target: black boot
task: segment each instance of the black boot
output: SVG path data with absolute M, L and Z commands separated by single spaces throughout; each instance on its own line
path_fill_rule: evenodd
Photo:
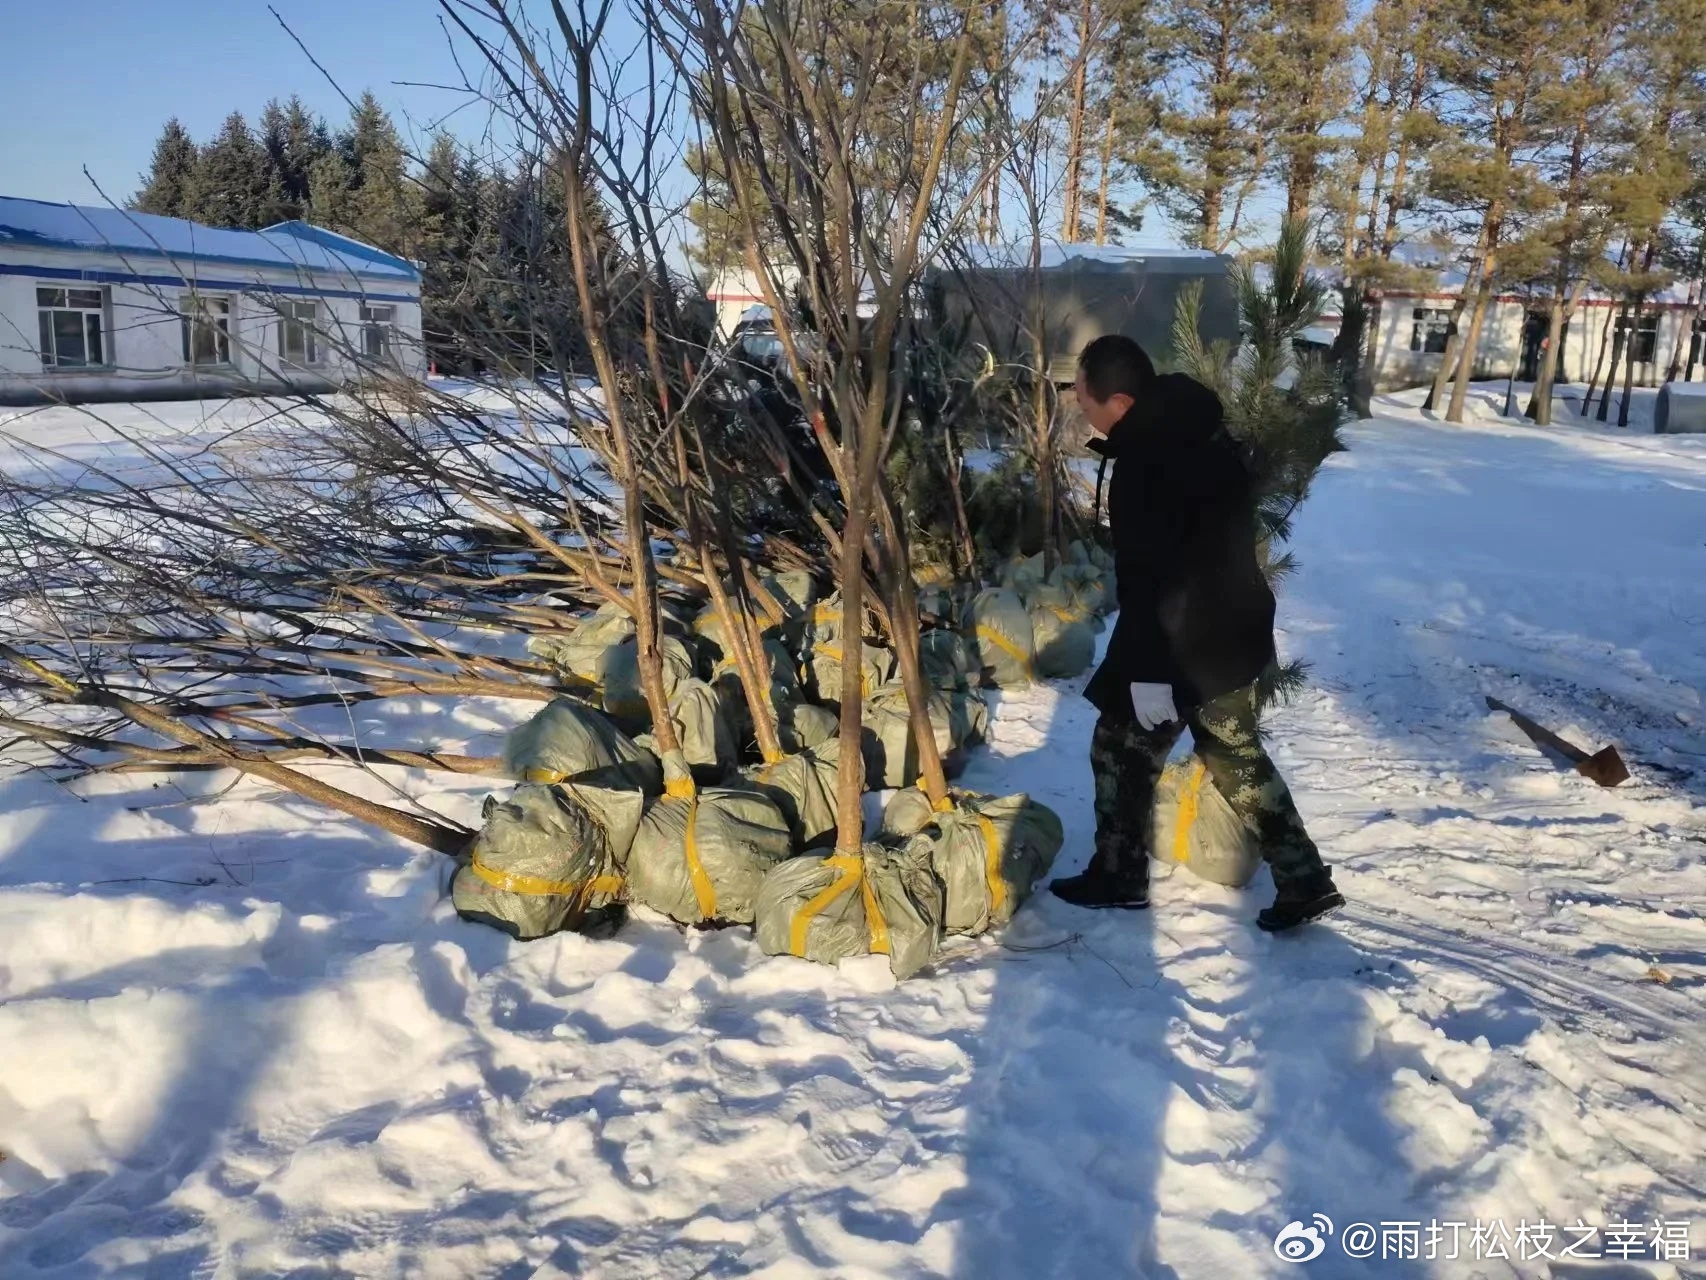
M 1134 872 L 1110 873 L 1102 869 L 1100 860 L 1093 858 L 1089 867 L 1079 875 L 1051 880 L 1049 888 L 1056 896 L 1073 905 L 1092 909 L 1144 909 L 1149 905 L 1148 892 L 1147 858 L 1138 863 L 1142 870 Z
M 1274 933 L 1286 931 L 1328 916 L 1345 905 L 1345 900 L 1334 884 L 1330 873 L 1324 869 L 1317 874 L 1279 887 L 1274 904 L 1258 913 L 1257 926 L 1264 931 Z

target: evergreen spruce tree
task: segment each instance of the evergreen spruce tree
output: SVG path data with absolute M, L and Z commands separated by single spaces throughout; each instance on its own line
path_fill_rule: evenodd
M 155 146 L 148 173 L 144 177 L 144 185 L 131 202 L 131 207 L 140 212 L 176 217 L 188 217 L 199 157 L 197 146 L 179 120 L 174 117 L 167 121 Z
M 392 253 L 409 254 L 419 207 L 419 190 L 408 176 L 405 150 L 393 123 L 370 91 L 355 104 L 348 126 L 336 139 L 331 149 L 310 164 L 309 172 L 309 206 L 317 223 Z
M 1290 536 L 1294 518 L 1324 460 L 1344 447 L 1339 432 L 1346 416 L 1341 401 L 1346 365 L 1356 360 L 1352 344 L 1336 354 L 1341 362 L 1297 354 L 1294 341 L 1320 318 L 1329 286 L 1309 271 L 1310 231 L 1306 220 L 1295 218 L 1283 221 L 1267 273 L 1246 262 L 1234 266 L 1232 283 L 1247 344 L 1237 351 L 1225 342 L 1203 343 L 1200 334 L 1201 285 L 1181 292 L 1173 330 L 1174 352 L 1181 370 L 1216 391 L 1225 408 L 1228 429 L 1243 445 L 1258 499 L 1260 558 L 1271 582 L 1277 582 L 1296 567 L 1293 555 L 1279 549 Z M 1300 663 L 1269 673 L 1262 686 L 1264 697 L 1283 696 L 1300 686 L 1304 672 Z
M 1271 134 L 1274 172 L 1285 192 L 1285 214 L 1291 218 L 1308 218 L 1315 209 L 1324 166 L 1340 142 L 1329 130 L 1347 114 L 1351 89 L 1346 56 L 1350 45 L 1345 0 L 1272 0 L 1267 35 L 1255 48 L 1255 71 L 1262 88 L 1263 129 Z
M 318 160 L 331 150 L 332 143 L 324 122 L 312 116 L 298 97 L 294 95 L 282 106 L 275 100 L 268 103 L 262 113 L 260 133 L 279 191 L 279 201 L 267 219 L 268 223 L 304 218 L 310 208 L 312 171 Z
M 1271 0 L 1160 0 L 1154 37 L 1166 60 L 1166 96 L 1155 141 L 1140 151 L 1139 166 L 1146 186 L 1192 245 L 1222 252 L 1239 241 L 1257 186 L 1272 154 L 1271 139 L 1262 122 L 1263 87 L 1258 52 L 1270 23 Z
M 230 228 L 257 228 L 277 204 L 278 192 L 265 149 L 257 141 L 240 112 L 233 112 L 225 121 L 218 136 L 201 151 L 190 190 L 187 216 L 211 226 Z

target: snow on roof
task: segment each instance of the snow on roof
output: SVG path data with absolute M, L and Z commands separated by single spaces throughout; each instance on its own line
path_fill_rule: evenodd
M 411 263 L 366 244 L 299 221 L 284 222 L 257 232 L 212 228 L 191 221 L 109 207 L 71 205 L 0 196 L 0 247 L 110 251 L 125 256 L 223 262 L 273 268 L 304 269 L 392 281 L 419 281 L 419 272 Z
M 1040 263 L 1043 268 L 1056 268 L 1074 260 L 1113 263 L 1195 260 L 1214 261 L 1220 256 L 1210 251 L 1157 245 L 1098 245 L 1078 242 L 1068 243 L 1049 241 L 1040 246 Z M 971 246 L 970 255 L 975 265 L 996 268 L 1030 268 L 1032 261 L 1033 244 L 1027 240 L 1003 244 Z

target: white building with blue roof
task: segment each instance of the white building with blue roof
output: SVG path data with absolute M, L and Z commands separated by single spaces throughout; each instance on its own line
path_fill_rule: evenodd
M 0 403 L 120 400 L 328 390 L 374 372 L 424 374 L 419 271 L 412 263 L 357 241 L 296 220 L 255 231 L 216 229 L 185 220 L 114 209 L 0 197 Z

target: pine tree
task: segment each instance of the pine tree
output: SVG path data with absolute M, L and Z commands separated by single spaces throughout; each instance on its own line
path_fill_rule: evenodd
M 1477 268 L 1463 286 L 1470 322 L 1454 352 L 1448 348 L 1444 365 L 1445 377 L 1456 377 L 1445 419 L 1461 423 L 1484 323 L 1499 275 L 1500 247 L 1523 217 L 1542 207 L 1547 195 L 1533 162 L 1548 144 L 1539 110 L 1541 90 L 1557 77 L 1557 33 L 1573 0 L 1449 0 L 1451 25 L 1443 49 L 1442 74 L 1453 98 L 1446 118 L 1456 136 L 1437 150 L 1430 173 L 1430 192 L 1447 207 L 1458 211 L 1476 228 Z
M 278 192 L 264 148 L 257 141 L 240 112 L 233 112 L 225 121 L 218 136 L 201 151 L 190 190 L 190 217 L 211 226 L 231 228 L 257 228 L 277 202 Z
M 311 174 L 316 163 L 331 150 L 332 143 L 324 122 L 311 115 L 298 97 L 294 95 L 283 106 L 273 99 L 263 110 L 260 133 L 279 189 L 280 198 L 268 222 L 305 218 L 311 201 Z
M 1354 134 L 1342 153 L 1348 163 L 1331 175 L 1329 204 L 1336 209 L 1337 235 L 1347 289 L 1363 319 L 1359 368 L 1352 380 L 1351 404 L 1359 418 L 1371 417 L 1384 291 L 1422 286 L 1427 274 L 1397 259 L 1402 216 L 1410 210 L 1429 152 L 1442 131 L 1431 107 L 1438 59 L 1434 46 L 1437 25 L 1428 7 L 1410 5 L 1400 0 L 1376 0 L 1358 25 L 1355 36 L 1358 76 Z
M 1637 10 L 1632 43 L 1643 128 L 1634 151 L 1635 165 L 1622 188 L 1623 224 L 1631 244 L 1640 246 L 1631 260 L 1629 305 L 1623 309 L 1628 321 L 1619 331 L 1633 338 L 1648 295 L 1668 283 L 1669 275 L 1660 262 L 1664 224 L 1693 181 L 1689 166 L 1693 127 L 1706 117 L 1706 86 L 1699 70 L 1706 64 L 1706 0 L 1643 0 Z M 1617 380 L 1619 355 L 1622 359 L 1622 396 L 1617 425 L 1628 426 L 1634 371 L 1634 343 L 1629 341 L 1614 349 L 1611 371 L 1597 417 L 1606 421 L 1610 386 Z
M 1553 393 L 1565 331 L 1590 284 L 1601 276 L 1612 229 L 1603 201 L 1605 180 L 1630 166 L 1629 131 L 1619 125 L 1629 107 L 1629 70 L 1624 64 L 1628 28 L 1626 8 L 1620 0 L 1583 0 L 1563 13 L 1558 37 L 1562 58 L 1561 75 L 1542 90 L 1538 106 L 1557 142 L 1553 152 L 1542 160 L 1542 173 L 1556 200 L 1517 255 L 1533 260 L 1534 275 L 1546 286 L 1547 333 L 1535 385 L 1525 414 L 1541 426 L 1550 425 Z
M 1269 25 L 1270 0 L 1162 0 L 1156 20 L 1156 43 L 1166 51 L 1167 97 L 1155 142 L 1140 151 L 1139 166 L 1146 185 L 1192 245 L 1222 252 L 1239 240 L 1250 199 L 1268 163 L 1272 140 L 1261 124 L 1263 88 L 1257 63 L 1258 48 Z
M 188 217 L 199 157 L 196 145 L 177 117 L 167 121 L 155 146 L 150 166 L 142 188 L 131 201 L 131 207 L 137 211 L 173 217 Z
M 331 149 L 312 163 L 309 173 L 309 203 L 315 222 L 392 253 L 409 254 L 412 232 L 418 214 L 419 192 L 408 176 L 405 150 L 390 118 L 371 93 L 364 93 L 353 109 L 348 127 L 338 135 Z
M 1274 171 L 1285 191 L 1285 213 L 1288 218 L 1307 218 L 1312 214 L 1324 163 L 1340 142 L 1328 133 L 1348 109 L 1351 88 L 1346 58 L 1350 43 L 1345 0 L 1272 0 L 1268 28 L 1255 50 L 1255 70 L 1262 87 L 1263 127 L 1272 137 Z
M 1342 449 L 1344 365 L 1297 354 L 1293 342 L 1321 316 L 1328 286 L 1308 270 L 1310 230 L 1304 219 L 1285 219 L 1266 276 L 1247 262 L 1234 266 L 1232 283 L 1248 345 L 1240 352 L 1223 342 L 1203 343 L 1199 328 L 1201 285 L 1182 290 L 1175 316 L 1172 342 L 1181 370 L 1216 392 L 1225 408 L 1228 429 L 1243 446 L 1259 500 L 1260 558 L 1271 581 L 1279 581 L 1296 566 L 1293 556 L 1278 549 L 1290 536 L 1293 520 L 1325 458 Z M 1262 684 L 1265 696 L 1288 693 L 1301 683 L 1302 668 L 1296 665 L 1271 674 Z M 1355 363 L 1353 350 L 1338 352 L 1346 363 Z

